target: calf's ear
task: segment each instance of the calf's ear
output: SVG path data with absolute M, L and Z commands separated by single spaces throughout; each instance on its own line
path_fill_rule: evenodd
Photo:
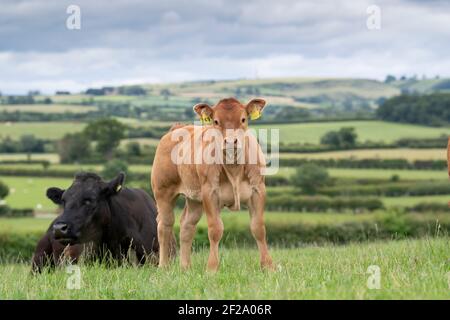
M 251 120 L 255 120 L 261 117 L 263 108 L 265 107 L 266 103 L 266 101 L 262 99 L 252 99 L 246 106 L 246 110 Z
M 212 122 L 213 114 L 214 111 L 213 111 L 212 107 L 205 103 L 199 103 L 194 106 L 193 109 L 199 116 L 202 123 L 205 124 L 209 124 Z
M 46 192 L 46 196 L 56 204 L 61 204 L 62 202 L 62 196 L 65 190 L 55 187 L 50 187 L 52 188 L 48 188 Z
M 123 186 L 125 180 L 125 176 L 126 176 L 124 172 L 120 172 L 115 178 L 110 181 L 106 183 L 106 185 L 102 191 L 102 193 L 106 196 L 111 196 L 120 192 Z

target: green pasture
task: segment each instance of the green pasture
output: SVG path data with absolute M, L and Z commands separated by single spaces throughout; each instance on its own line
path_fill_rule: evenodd
M 54 186 L 65 188 L 71 184 L 72 178 L 66 178 L 37 177 L 27 176 L 23 177 L 5 176 L 0 179 L 10 187 L 10 193 L 5 200 L 8 205 L 14 208 L 33 208 L 39 211 L 54 210 L 56 206 L 46 198 L 45 192 L 48 187 Z M 419 181 L 444 180 L 448 179 L 447 173 L 439 171 L 403 170 L 351 169 L 328 169 L 329 173 L 331 177 L 343 179 L 371 179 L 388 180 L 394 175 L 398 175 L 401 181 L 415 180 Z M 382 199 L 386 207 L 398 206 L 405 207 L 409 207 L 421 202 L 436 202 L 441 203 L 450 201 L 450 196 L 425 196 L 413 197 L 409 196 L 395 197 L 388 197 Z M 70 165 L 52 164 L 48 170 L 66 171 L 73 173 L 80 171 L 92 171 L 101 172 L 103 166 L 99 165 Z M 43 170 L 41 164 L 3 164 L 2 169 L 10 168 L 12 170 L 22 169 L 31 170 Z M 150 175 L 151 169 L 151 165 L 133 165 L 129 168 L 131 172 Z M 294 172 L 295 168 L 283 168 L 278 174 L 288 176 Z M 140 186 L 141 182 L 131 181 L 127 181 L 128 185 L 133 186 Z M 274 187 L 273 188 L 278 189 L 281 187 Z
M 66 188 L 70 185 L 72 180 L 63 178 L 21 177 L 1 177 L 1 179 L 10 189 L 10 193 L 5 200 L 7 205 L 13 208 L 32 208 L 41 211 L 55 210 L 56 205 L 46 198 L 46 189 L 54 186 L 62 188 Z
M 362 179 L 377 179 L 384 180 L 389 179 L 394 175 L 398 175 L 401 180 L 447 180 L 448 176 L 447 171 L 433 170 L 413 170 L 391 169 L 363 169 L 329 168 L 327 170 L 331 177 L 339 178 Z M 94 164 L 58 164 L 59 158 L 57 154 L 31 154 L 31 160 L 48 160 L 52 163 L 49 168 L 49 170 L 67 171 L 70 172 L 95 170 L 100 171 L 104 165 Z M 2 168 L 21 169 L 43 169 L 42 164 L 34 164 L 20 163 L 18 164 L 1 164 Z M 152 166 L 151 160 L 149 164 L 135 165 L 129 165 L 129 171 L 137 173 L 150 173 Z M 27 160 L 27 154 L 0 154 L 0 161 L 6 161 Z M 295 172 L 296 167 L 281 167 L 276 174 L 288 177 Z
M 411 240 L 353 244 L 342 246 L 327 245 L 322 247 L 312 246 L 297 248 L 270 248 L 275 265 L 275 271 L 260 271 L 258 253 L 256 249 L 246 248 L 221 248 L 220 253 L 221 262 L 220 269 L 216 274 L 205 273 L 205 267 L 208 253 L 207 249 L 194 250 L 192 259 L 193 265 L 189 271 L 182 272 L 177 258 L 168 269 L 159 269 L 154 266 L 135 267 L 127 265 L 119 267 L 107 267 L 101 264 L 80 264 L 80 272 L 81 276 L 79 289 L 69 289 L 67 283 L 70 276 L 64 268 L 37 276 L 30 276 L 28 264 L 0 264 L 0 299 L 216 299 L 449 299 L 449 276 L 450 266 L 448 258 L 449 238 Z M 370 276 L 374 274 L 371 268 L 376 268 L 380 273 L 379 287 L 370 286 Z
M 24 135 L 34 135 L 39 138 L 46 139 L 56 140 L 62 137 L 67 133 L 71 133 L 78 132 L 82 130 L 86 124 L 77 122 L 9 122 L 0 122 L 0 136 L 4 137 L 8 136 L 13 139 L 17 139 Z
M 0 111 L 13 112 L 18 111 L 25 112 L 48 113 L 63 113 L 67 112 L 76 113 L 85 113 L 89 111 L 94 111 L 98 109 L 94 106 L 75 105 L 65 104 L 41 104 L 19 105 L 16 104 L 12 105 L 0 105 Z
M 0 161 L 31 161 L 29 160 L 38 161 L 47 161 L 53 164 L 58 163 L 59 161 L 59 156 L 58 154 L 50 153 L 38 153 L 34 154 L 16 153 L 2 153 L 4 154 L 0 154 Z M 17 165 L 22 167 L 27 166 L 32 166 L 33 168 L 34 164 L 18 164 Z M 16 164 L 11 164 L 11 166 L 15 166 Z M 2 164 L 2 166 L 6 165 L 7 164 Z M 42 169 L 42 165 L 38 165 L 41 167 Z
M 450 195 L 429 195 L 427 196 L 418 196 L 396 197 L 383 197 L 382 200 L 386 207 L 411 207 L 420 203 L 437 203 L 446 204 L 450 202 Z
M 282 212 L 269 211 L 265 213 L 265 222 L 269 225 L 273 223 L 278 224 L 303 224 L 308 225 L 329 224 L 333 225 L 337 224 L 353 222 L 372 222 L 377 219 L 381 219 L 388 215 L 382 212 L 376 213 L 359 214 L 351 213 L 332 213 Z M 40 232 L 45 232 L 53 218 L 45 216 L 41 218 L 0 218 L 0 234 L 7 233 Z M 225 227 L 238 226 L 249 226 L 250 220 L 248 211 L 231 212 L 228 210 L 222 210 L 221 216 Z M 450 223 L 450 216 L 448 217 L 444 214 L 434 214 L 432 215 L 427 215 L 428 218 L 432 217 L 441 219 Z M 181 209 L 175 210 L 176 218 L 175 226 L 178 227 L 180 223 Z M 199 227 L 207 227 L 206 217 L 203 215 L 199 222 Z M 417 217 L 418 215 L 411 214 L 411 216 Z
M 448 180 L 448 174 L 446 170 L 441 171 L 439 170 L 412 170 L 390 169 L 357 169 L 335 168 L 328 168 L 327 170 L 330 176 L 337 178 L 360 179 L 376 179 L 385 180 L 390 178 L 395 175 L 399 176 L 400 180 Z M 295 172 L 295 167 L 283 167 L 278 170 L 277 174 L 288 177 Z
M 446 153 L 446 149 L 424 149 L 402 148 L 397 148 L 393 149 L 366 149 L 350 150 L 326 152 L 310 153 L 280 153 L 279 155 L 280 159 L 350 159 L 348 158 L 357 159 L 407 159 L 408 161 L 423 160 L 446 160 L 447 155 Z
M 435 128 L 416 125 L 394 123 L 379 121 L 353 121 L 331 122 L 323 122 L 291 124 L 281 124 L 259 125 L 256 121 L 250 125 L 255 129 L 279 129 L 280 142 L 287 143 L 303 143 L 318 144 L 322 136 L 329 131 L 338 130 L 343 127 L 354 127 L 358 137 L 358 141 L 362 142 L 367 141 L 390 143 L 402 138 L 434 138 L 443 135 L 450 135 L 450 128 Z
M 448 180 L 448 173 L 444 170 L 445 171 L 431 170 L 405 170 L 383 169 L 339 169 L 331 168 L 327 170 L 332 177 L 341 178 L 374 179 L 390 179 L 394 175 L 398 175 L 401 180 Z

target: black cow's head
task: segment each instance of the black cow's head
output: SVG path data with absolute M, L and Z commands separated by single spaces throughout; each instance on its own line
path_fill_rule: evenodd
M 47 189 L 47 197 L 57 204 L 63 206 L 63 212 L 55 221 L 53 225 L 53 231 L 55 239 L 63 244 L 72 244 L 89 242 L 98 239 L 101 235 L 103 225 L 108 222 L 110 215 L 109 208 L 106 200 L 110 197 L 120 192 L 125 178 L 125 174 L 121 173 L 115 178 L 108 182 L 103 181 L 98 175 L 91 173 L 80 173 L 75 176 L 75 180 L 67 190 L 64 190 L 54 187 Z

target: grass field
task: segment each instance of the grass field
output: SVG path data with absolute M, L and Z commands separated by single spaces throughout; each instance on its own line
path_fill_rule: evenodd
M 386 169 L 354 169 L 328 168 L 327 171 L 331 177 L 341 178 L 362 179 L 378 179 L 382 180 L 389 179 L 394 175 L 398 175 L 401 180 L 448 180 L 448 174 L 446 170 L 441 171 L 439 170 L 408 170 Z M 295 169 L 294 167 L 284 167 L 279 169 L 278 175 L 289 176 L 294 173 Z
M 398 175 L 401 180 L 448 180 L 448 176 L 447 171 L 431 170 L 411 170 L 389 169 L 352 169 L 330 168 L 327 170 L 332 177 L 341 178 L 363 179 L 367 178 L 374 179 L 389 179 L 394 175 Z M 81 165 L 73 164 L 57 164 L 59 158 L 57 154 L 33 154 L 31 157 L 32 160 L 47 160 L 54 164 L 50 165 L 50 169 L 65 171 L 86 171 L 95 170 L 100 171 L 104 166 L 96 164 L 85 164 Z M 42 164 L 25 164 L 2 164 L 2 168 L 21 169 L 42 169 Z M 152 167 L 150 161 L 148 165 L 129 165 L 130 172 L 141 173 L 150 173 Z M 27 160 L 27 154 L 0 154 L 0 160 Z M 296 167 L 284 167 L 279 169 L 278 175 L 289 176 L 294 173 Z
M 19 177 L 3 177 L 0 179 L 10 187 L 10 194 L 5 198 L 6 204 L 14 208 L 31 208 L 41 210 L 53 210 L 57 207 L 45 196 L 47 188 L 54 186 L 62 188 L 67 188 L 71 183 L 72 179 L 56 178 L 51 178 Z
M 44 211 L 47 210 L 53 210 L 57 207 L 45 197 L 45 192 L 48 187 L 54 186 L 65 188 L 71 184 L 72 179 L 68 178 L 32 177 L 15 177 L 7 176 L 0 179 L 8 185 L 10 189 L 10 193 L 5 200 L 7 204 L 14 208 L 32 208 Z M 389 179 L 394 175 L 398 175 L 401 180 L 448 180 L 447 171 L 395 170 L 361 169 L 328 169 L 330 176 L 338 178 L 365 179 Z M 442 203 L 446 198 L 446 196 L 424 196 L 422 197 L 411 197 L 383 198 L 383 202 L 388 206 L 410 206 L 420 202 L 438 202 Z M 50 169 L 73 172 L 80 171 L 101 171 L 102 165 L 63 165 L 55 164 L 50 166 Z M 15 169 L 21 168 L 30 169 L 42 169 L 42 165 L 38 164 L 6 164 L 1 167 Z M 129 167 L 132 172 L 144 174 L 151 172 L 151 165 L 134 165 Z M 295 168 L 283 168 L 279 174 L 288 176 L 294 172 Z M 129 186 L 133 186 L 133 182 L 127 182 Z
M 372 169 L 328 169 L 329 173 L 332 177 L 343 178 L 358 178 L 389 179 L 394 175 L 398 175 L 401 180 L 448 180 L 448 174 L 446 171 L 426 170 L 404 170 Z
M 343 213 L 322 213 L 292 212 L 288 213 L 284 212 L 265 212 L 265 222 L 268 224 L 272 223 L 301 224 L 313 225 L 324 224 L 337 224 L 351 222 L 356 222 L 373 221 L 378 218 L 386 217 L 386 213 L 369 213 L 365 214 Z M 0 218 L 0 234 L 5 233 L 45 232 L 54 217 L 45 217 L 43 218 Z M 250 221 L 248 211 L 232 212 L 223 209 L 221 216 L 225 227 L 233 225 L 242 225 L 249 226 Z M 441 220 L 449 221 L 450 217 L 448 217 L 444 214 L 433 214 L 433 218 Z M 176 217 L 175 226 L 179 226 L 181 210 L 176 208 Z M 207 226 L 206 218 L 204 214 L 199 222 L 199 226 L 203 227 Z
M 325 122 L 294 124 L 280 124 L 262 125 L 252 124 L 251 128 L 258 129 L 280 129 L 280 142 L 289 143 L 305 143 L 318 144 L 322 136 L 329 131 L 338 130 L 343 127 L 354 127 L 358 137 L 358 141 L 362 142 L 367 141 L 391 143 L 401 138 L 431 138 L 450 134 L 450 128 L 436 128 L 414 125 L 393 123 L 378 121 L 345 121 L 341 122 Z
M 81 171 L 95 171 L 100 172 L 104 166 L 100 164 L 61 164 L 53 163 L 49 166 L 48 170 L 65 171 L 71 173 L 75 173 Z M 28 163 L 9 163 L 5 164 L 2 164 L 2 168 L 6 169 L 17 170 L 43 170 L 42 164 L 36 163 L 26 164 Z M 130 165 L 129 168 L 133 173 L 146 173 L 150 174 L 152 166 L 150 165 Z M 32 160 L 45 159 L 54 160 L 50 156 L 40 158 L 36 154 L 36 157 L 32 156 Z M 25 160 L 27 155 L 23 155 L 23 159 L 22 157 L 13 158 L 16 160 L 22 159 Z M 2 158 L 0 154 L 0 161 Z M 6 156 L 5 160 L 9 158 Z
M 194 252 L 192 269 L 186 272 L 181 271 L 177 260 L 165 271 L 152 266 L 137 267 L 125 266 L 114 268 L 98 264 L 80 265 L 81 280 L 79 289 L 67 289 L 69 274 L 62 268 L 54 272 L 33 277 L 29 273 L 29 265 L 13 264 L 0 265 L 0 299 L 446 299 L 450 298 L 449 278 L 450 264 L 448 258 L 449 238 L 354 244 L 338 247 L 334 246 L 294 248 L 290 249 L 272 248 L 271 252 L 276 266 L 276 272 L 261 272 L 258 263 L 258 252 L 254 249 L 239 248 L 231 249 L 221 249 L 221 268 L 217 274 L 209 274 L 204 272 L 208 250 L 202 249 Z M 378 266 L 380 273 L 380 289 L 369 289 L 368 284 L 371 275 L 368 271 L 369 266 Z
M 26 112 L 47 113 L 63 113 L 67 112 L 76 113 L 85 113 L 89 111 L 94 111 L 98 109 L 93 106 L 74 105 L 62 104 L 32 104 L 30 105 L 1 105 L 0 108 L 1 111 L 13 112 L 18 111 Z
M 351 158 L 358 159 L 406 159 L 410 161 L 421 160 L 446 160 L 446 149 L 421 149 L 399 148 L 397 149 L 371 149 L 336 151 L 330 152 L 308 153 L 280 153 L 279 157 L 282 159 L 284 158 L 291 159 L 343 159 Z
M 402 207 L 411 207 L 417 204 L 422 203 L 439 203 L 446 204 L 450 202 L 450 195 L 434 195 L 430 196 L 419 196 L 397 197 L 383 197 L 382 200 L 386 207 L 391 207 L 395 206 Z
M 128 143 L 132 142 L 136 142 L 138 143 L 142 146 L 157 146 L 159 142 L 159 139 L 153 138 L 134 138 L 130 139 L 124 139 L 120 141 L 120 147 L 125 147 Z
M 85 124 L 76 122 L 21 122 L 17 123 L 9 122 L 0 122 L 0 136 L 4 137 L 8 136 L 13 139 L 17 139 L 23 135 L 32 134 L 39 138 L 56 140 L 62 137 L 67 133 L 71 133 L 80 131 L 84 128 Z
M 318 144 L 321 137 L 327 132 L 333 130 L 337 130 L 342 127 L 354 127 L 358 135 L 359 141 L 364 141 L 393 142 L 401 138 L 430 138 L 437 137 L 443 134 L 450 135 L 450 128 L 436 128 L 413 125 L 392 123 L 377 121 L 344 121 L 342 122 L 327 122 L 292 124 L 278 124 L 264 125 L 252 124 L 252 128 L 257 129 L 280 129 L 280 141 L 287 143 L 305 143 Z M 81 131 L 86 124 L 80 123 L 48 122 L 24 122 L 18 123 L 4 122 L 0 124 L 0 136 L 9 136 L 14 139 L 16 139 L 25 134 L 33 134 L 38 137 L 48 139 L 57 139 L 62 137 L 65 133 Z M 144 126 L 167 125 L 167 123 L 151 121 L 124 121 L 135 126 Z
M 23 153 L 10 153 L 8 154 L 0 154 L 0 161 L 22 161 L 31 160 L 48 161 L 51 163 L 58 163 L 59 161 L 59 154 L 49 153 L 25 154 Z M 23 166 L 31 166 L 28 164 L 20 164 Z M 40 166 L 41 169 L 42 165 L 38 165 Z

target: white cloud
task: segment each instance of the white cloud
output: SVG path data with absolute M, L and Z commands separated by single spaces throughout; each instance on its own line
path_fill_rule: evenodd
M 245 1 L 195 0 L 188 2 L 172 0 L 161 2 L 137 0 L 111 2 L 104 0 L 95 1 L 77 0 L 82 10 L 82 31 L 69 31 L 65 28 L 66 8 L 71 2 L 67 0 L 46 1 L 42 0 L 22 1 L 3 0 L 0 16 L 0 92 L 17 93 L 35 89 L 50 92 L 58 89 L 79 90 L 95 85 L 148 82 L 281 76 L 317 76 L 383 78 L 388 73 L 397 75 L 408 74 L 450 76 L 448 53 L 450 49 L 450 4 L 443 1 L 428 2 L 376 0 L 381 9 L 382 30 L 372 31 L 366 29 L 366 7 L 374 2 L 370 0 L 306 1 L 284 0 L 280 1 L 256 0 Z

